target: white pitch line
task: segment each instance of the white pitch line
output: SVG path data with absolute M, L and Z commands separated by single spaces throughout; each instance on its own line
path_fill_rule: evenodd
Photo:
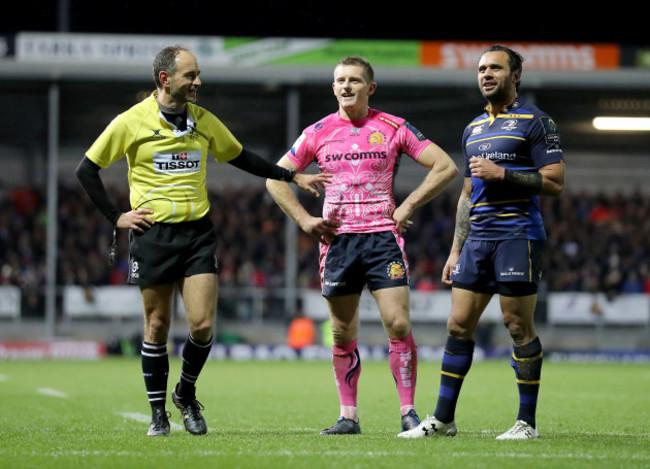
M 144 423 L 149 424 L 151 421 L 151 416 L 146 414 L 130 412 L 124 412 L 118 414 L 122 416 L 122 417 Z M 184 430 L 184 426 L 174 422 L 170 422 L 170 429 L 175 430 Z
M 66 398 L 68 397 L 66 393 L 54 389 L 48 388 L 38 388 L 37 391 L 40 394 L 46 395 L 48 396 L 62 398 Z
M 510 460 L 515 459 L 544 460 L 550 463 L 554 461 L 612 461 L 612 468 L 615 462 L 619 464 L 626 461 L 649 461 L 649 456 L 636 454 L 621 458 L 619 456 L 597 455 L 582 453 L 559 453 L 555 454 L 541 453 L 501 453 L 467 452 L 461 451 L 446 453 L 446 457 L 451 458 L 479 460 L 497 459 Z M 391 456 L 402 456 L 407 457 L 413 454 L 410 450 L 373 451 L 333 450 L 300 450 L 296 451 L 286 450 L 268 451 L 251 449 L 250 451 L 243 450 L 235 451 L 214 449 L 194 451 L 194 454 L 204 457 L 215 456 L 236 455 L 240 456 L 297 457 L 327 456 L 336 457 L 358 457 L 380 459 Z M 80 456 L 130 456 L 137 453 L 132 453 L 128 451 L 120 451 L 116 452 L 105 450 L 67 450 L 45 453 L 51 457 Z M 158 455 L 175 454 L 173 450 L 164 450 L 158 449 Z M 144 415 L 142 414 L 127 414 L 121 415 Z

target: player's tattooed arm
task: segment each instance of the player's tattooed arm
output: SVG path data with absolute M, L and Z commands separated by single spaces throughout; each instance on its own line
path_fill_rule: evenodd
M 533 194 L 538 194 L 542 188 L 543 176 L 538 172 L 530 172 L 518 171 L 510 169 L 505 169 L 504 180 L 525 188 Z
M 454 247 L 459 253 L 462 248 L 468 236 L 470 228 L 470 222 L 469 218 L 471 203 L 471 197 L 465 192 L 463 192 L 460 197 L 458 202 L 456 218 L 456 224 L 454 236 Z
M 472 185 L 470 177 L 465 177 L 463 188 L 459 197 L 457 206 L 455 232 L 449 256 L 443 268 L 441 279 L 442 283 L 446 285 L 453 285 L 451 277 L 456 268 L 462 249 L 468 237 L 470 229 L 470 221 L 471 193 Z

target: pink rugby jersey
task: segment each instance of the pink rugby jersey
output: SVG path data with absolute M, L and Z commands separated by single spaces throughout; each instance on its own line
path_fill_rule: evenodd
M 286 156 L 303 172 L 312 161 L 316 161 L 321 172 L 333 174 L 332 182 L 327 185 L 322 217 L 339 223 L 338 233 L 363 233 L 395 230 L 395 223 L 392 218 L 395 207 L 393 185 L 401 154 L 406 154 L 417 161 L 423 149 L 432 143 L 404 119 L 369 108 L 369 116 L 359 121 L 351 121 L 340 118 L 338 111 L 305 129 Z

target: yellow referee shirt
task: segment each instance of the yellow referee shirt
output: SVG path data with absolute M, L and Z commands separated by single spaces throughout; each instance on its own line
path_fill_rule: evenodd
M 86 156 L 100 167 L 106 168 L 126 155 L 128 163 L 128 181 L 130 189 L 130 203 L 132 208 L 151 208 L 154 212 L 152 218 L 158 222 L 174 223 L 200 219 L 208 213 L 209 207 L 206 184 L 206 171 L 207 155 L 211 154 L 218 163 L 230 161 L 241 153 L 242 146 L 226 127 L 215 115 L 203 108 L 191 103 L 187 103 L 187 130 L 182 132 L 166 121 L 155 98 L 157 91 L 144 100 L 115 118 L 87 151 Z

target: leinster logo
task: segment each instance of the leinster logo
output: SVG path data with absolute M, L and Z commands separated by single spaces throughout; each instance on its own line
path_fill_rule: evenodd
M 516 130 L 517 126 L 517 122 L 518 123 L 516 119 L 511 119 L 507 120 L 503 123 L 501 128 L 504 130 L 508 131 L 512 131 Z
M 406 274 L 405 268 L 403 263 L 399 262 L 392 262 L 388 265 L 387 272 L 388 277 L 392 280 L 396 280 L 403 279 Z

